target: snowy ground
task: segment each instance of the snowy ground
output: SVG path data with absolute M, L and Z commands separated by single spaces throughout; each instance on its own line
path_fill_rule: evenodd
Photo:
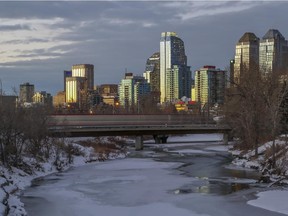
M 0 186 L 1 184 L 0 193 L 0 215 L 6 215 L 7 207 L 9 208 L 9 216 L 22 216 L 27 214 L 22 203 L 19 198 L 23 190 L 31 185 L 32 180 L 46 176 L 50 174 L 59 172 L 53 164 L 55 160 L 52 158 L 51 160 L 44 163 L 39 164 L 40 170 L 35 169 L 33 174 L 31 175 L 28 174 L 19 169 L 13 168 L 9 171 L 0 165 Z M 98 156 L 91 147 L 85 147 L 75 144 L 85 154 L 82 156 L 73 156 L 73 161 L 70 165 L 69 163 L 63 165 L 63 170 L 67 170 L 71 167 L 77 167 L 82 166 L 86 164 L 91 161 L 97 161 Z M 107 159 L 123 158 L 127 156 L 123 153 L 116 153 L 118 154 L 111 153 Z M 32 164 L 36 163 L 32 159 L 26 158 L 24 159 L 27 164 Z M 76 142 L 80 140 L 86 140 L 90 138 L 79 138 L 72 141 Z M 67 161 L 67 159 L 63 157 L 63 161 Z
M 256 193 L 257 199 L 246 202 L 250 205 L 276 212 L 288 215 L 288 205 L 287 207 L 288 199 L 288 187 L 279 189 L 267 188 L 267 191 Z M 262 169 L 261 161 L 264 161 L 263 153 L 272 146 L 272 140 L 259 147 L 258 151 L 259 155 L 258 159 L 253 159 L 254 154 L 255 154 L 254 150 L 253 150 L 241 155 L 241 159 L 237 158 L 233 161 L 233 166 L 237 166 L 241 169 L 242 168 L 246 169 L 247 168 L 256 168 L 260 170 Z M 278 140 L 275 142 L 280 145 L 286 145 L 286 141 Z M 230 151 L 233 155 L 237 156 L 241 154 L 241 152 L 236 150 L 237 151 Z M 272 180 L 274 178 L 278 179 L 282 177 L 276 176 L 271 176 Z M 287 184 L 287 179 L 286 182 Z
M 288 200 L 288 192 L 287 188 L 284 190 L 274 190 L 262 192 L 258 193 L 257 196 L 258 198 L 256 200 L 252 200 L 248 201 L 248 204 L 265 209 L 272 211 L 277 212 L 288 215 L 288 204 L 287 206 Z

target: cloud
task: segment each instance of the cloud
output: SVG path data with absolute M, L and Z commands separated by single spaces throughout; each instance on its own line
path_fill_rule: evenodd
M 30 26 L 26 25 L 17 24 L 15 25 L 5 25 L 1 24 L 0 27 L 0 31 L 9 31 L 24 30 L 32 30 Z
M 167 8 L 172 9 L 172 8 L 176 11 L 174 15 L 174 19 L 179 20 L 179 19 L 184 22 L 186 21 L 197 20 L 200 18 L 205 18 L 217 15 L 221 15 L 222 14 L 239 12 L 253 8 L 262 4 L 264 4 L 259 1 L 205 1 L 189 1 L 185 2 L 169 2 L 164 4 L 163 6 Z
M 68 53 L 63 50 L 57 52 L 55 51 L 51 52 L 49 49 L 61 46 L 67 46 L 79 42 L 64 39 L 60 40 L 59 37 L 71 33 L 72 30 L 68 28 L 58 27 L 57 28 L 57 24 L 62 24 L 66 19 L 55 17 L 50 19 L 28 18 L 18 18 L 14 19 L 8 18 L 1 18 L 0 23 L 4 23 L 8 26 L 16 26 L 12 28 L 6 28 L 6 31 L 2 32 L 0 40 L 1 47 L 0 58 L 0 63 L 4 63 L 22 61 L 30 61 L 36 59 L 43 59 L 56 58 L 62 56 L 59 54 Z M 40 53 L 39 50 L 44 50 Z M 32 54 L 37 52 L 37 55 Z M 3 24 L 0 29 L 3 28 Z M 27 53 L 31 53 L 28 56 Z M 57 53 L 60 55 L 55 55 Z
M 122 26 L 120 27 L 127 26 L 131 26 L 131 25 L 143 27 L 149 28 L 150 27 L 156 26 L 157 25 L 153 22 L 145 20 L 138 19 L 129 19 L 117 17 L 119 18 L 117 18 L 104 17 L 100 20 L 107 25 Z

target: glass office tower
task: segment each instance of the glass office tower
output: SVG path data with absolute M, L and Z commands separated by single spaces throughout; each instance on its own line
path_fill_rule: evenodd
M 259 55 L 259 39 L 255 34 L 250 32 L 246 32 L 239 40 L 236 46 L 234 64 L 234 77 L 233 81 L 236 83 L 240 83 L 240 79 L 242 73 L 246 71 L 252 72 L 253 69 L 258 69 Z
M 260 70 L 264 73 L 266 73 L 281 70 L 286 71 L 288 67 L 288 43 L 283 36 L 278 30 L 274 29 L 270 29 L 263 37 L 261 41 L 260 40 L 259 55 L 259 62 Z

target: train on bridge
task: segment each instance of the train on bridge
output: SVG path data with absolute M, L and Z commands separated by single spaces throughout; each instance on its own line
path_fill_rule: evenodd
M 129 125 L 133 126 L 134 125 L 179 125 L 200 124 L 211 124 L 216 123 L 212 120 L 208 120 L 205 118 L 194 115 L 190 115 L 172 114 L 166 115 L 162 114 L 158 115 L 134 115 L 130 114 L 122 115 L 116 114 L 118 115 L 51 115 L 48 123 L 52 126 L 111 126 L 115 125 L 116 126 L 125 125 L 125 126 Z

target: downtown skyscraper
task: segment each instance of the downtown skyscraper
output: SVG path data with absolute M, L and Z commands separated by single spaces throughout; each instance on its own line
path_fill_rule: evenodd
M 187 57 L 185 54 L 184 42 L 181 40 L 175 32 L 161 32 L 160 49 L 160 103 L 171 102 L 178 99 L 184 96 L 191 97 L 191 71 L 189 66 L 187 66 Z
M 287 71 L 288 67 L 288 44 L 287 39 L 286 41 L 284 37 L 278 30 L 274 29 L 270 29 L 263 37 L 260 41 L 259 50 L 259 64 L 260 70 L 264 73 L 272 72 L 277 71 L 283 71 L 281 72 Z
M 65 101 L 69 104 L 82 110 L 87 110 L 89 106 L 89 95 L 92 90 L 93 92 L 94 84 L 94 65 L 90 64 L 78 64 L 72 66 L 72 70 L 67 72 L 64 71 L 65 85 L 65 91 L 66 97 Z
M 147 59 L 146 64 L 145 72 L 143 74 L 144 77 L 150 85 L 151 91 L 150 93 L 156 103 L 159 103 L 160 101 L 160 54 L 161 53 L 157 52 Z
M 240 84 L 241 76 L 245 72 L 251 72 L 251 70 L 256 69 L 258 68 L 259 56 L 259 39 L 255 34 L 250 32 L 246 32 L 239 40 L 237 44 L 236 45 L 235 53 L 234 72 L 233 76 L 234 76 L 232 82 Z

